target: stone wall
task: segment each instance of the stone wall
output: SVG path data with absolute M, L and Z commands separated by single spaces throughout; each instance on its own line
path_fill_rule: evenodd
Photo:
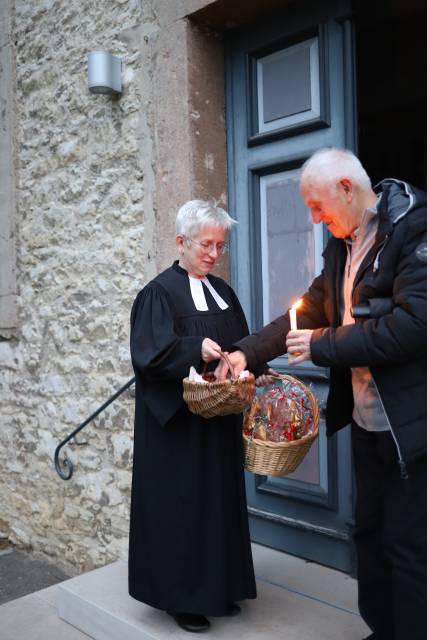
M 55 446 L 132 375 L 128 346 L 129 309 L 137 291 L 172 259 L 174 219 L 177 205 L 192 197 L 225 194 L 225 142 L 222 88 L 222 44 L 215 34 L 195 26 L 184 16 L 212 4 L 212 0 L 103 0 L 102 4 L 86 0 L 10 0 L 15 76 L 13 82 L 15 102 L 12 114 L 14 125 L 16 207 L 12 213 L 15 225 L 18 322 L 11 339 L 0 341 L 0 537 L 7 535 L 17 546 L 26 547 L 74 573 L 126 556 L 131 477 L 133 400 L 128 391 L 78 436 L 79 444 L 65 447 L 76 468 L 72 479 L 64 483 L 52 467 Z M 123 95 L 119 98 L 90 94 L 87 88 L 87 52 L 99 49 L 108 50 L 123 59 Z M 216 92 L 211 101 L 206 91 Z
M 103 0 L 102 4 L 84 0 L 15 0 L 13 14 L 16 72 L 15 138 L 17 153 L 17 208 L 16 215 L 19 324 L 14 339 L 0 343 L 1 388 L 0 397 L 0 519 L 13 542 L 49 556 L 72 572 L 93 567 L 125 553 L 128 524 L 133 408 L 133 399 L 125 394 L 80 436 L 89 443 L 69 450 L 77 465 L 74 477 L 67 483 L 59 479 L 52 466 L 53 451 L 60 440 L 132 375 L 128 349 L 128 317 L 134 295 L 154 272 L 153 232 L 154 228 L 152 146 L 149 118 L 150 92 L 150 40 L 159 29 L 149 3 L 136 0 Z M 120 100 L 88 93 L 87 87 L 87 52 L 98 49 L 110 50 L 123 60 L 124 91 Z

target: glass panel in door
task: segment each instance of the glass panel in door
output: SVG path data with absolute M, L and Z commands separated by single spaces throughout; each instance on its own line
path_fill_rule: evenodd
M 263 325 L 267 324 L 287 310 L 307 289 L 314 277 L 320 273 L 322 266 L 323 232 L 320 225 L 313 226 L 309 210 L 304 204 L 299 193 L 300 169 L 293 169 L 260 177 L 260 217 L 261 259 L 263 302 Z M 313 445 L 304 461 L 296 471 L 283 480 L 272 480 L 274 484 L 281 483 L 288 484 L 291 479 L 320 485 L 319 439 Z M 322 463 L 324 485 L 322 490 L 327 491 L 327 481 L 326 472 L 327 462 L 325 458 Z M 326 438 L 323 432 L 320 437 L 322 441 L 322 451 L 326 457 Z

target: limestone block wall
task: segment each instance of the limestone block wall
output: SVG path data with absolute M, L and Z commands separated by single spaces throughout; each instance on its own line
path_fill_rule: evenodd
M 116 402 L 80 437 L 89 444 L 69 449 L 77 467 L 71 482 L 61 481 L 53 469 L 52 456 L 57 443 L 132 375 L 128 349 L 129 308 L 136 293 L 155 271 L 152 134 L 150 123 L 151 78 L 151 41 L 159 28 L 150 3 L 137 0 L 35 0 L 17 0 L 12 3 L 12 32 L 15 54 L 14 138 L 16 154 L 16 213 L 18 303 L 19 321 L 13 339 L 0 342 L 0 527 L 17 545 L 28 546 L 73 572 L 97 566 L 126 553 L 132 441 L 133 400 L 128 394 Z M 111 51 L 122 59 L 124 91 L 121 99 L 89 94 L 87 87 L 87 52 L 99 49 Z

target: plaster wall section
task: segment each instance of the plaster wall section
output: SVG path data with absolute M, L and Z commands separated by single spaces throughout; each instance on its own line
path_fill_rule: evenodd
M 195 196 L 207 199 L 215 199 L 222 207 L 227 208 L 227 169 L 225 115 L 224 54 L 224 45 L 222 33 L 190 23 L 188 35 L 189 59 L 189 74 L 190 116 L 192 147 L 192 188 Z M 229 266 L 226 253 L 216 268 L 215 273 L 227 280 L 229 279 Z
M 14 63 L 14 53 L 11 35 L 11 0 L 4 0 L 0 5 L 0 254 L 2 262 L 0 270 L 0 337 L 9 338 L 13 335 L 17 319 L 16 294 L 16 262 L 14 226 L 15 218 L 15 161 L 13 149 L 13 128 L 14 98 L 13 85 Z
M 193 197 L 192 158 L 193 154 L 190 117 L 190 97 L 189 90 L 187 33 L 189 28 L 188 21 L 184 19 L 173 22 L 160 32 L 155 45 L 156 49 L 153 58 L 153 74 L 155 81 L 153 89 L 154 127 L 154 137 L 156 169 L 156 244 L 157 266 L 159 271 L 169 266 L 176 256 L 175 241 L 175 220 L 177 211 L 182 204 Z
M 161 32 L 156 44 L 155 69 L 155 140 L 156 176 L 157 268 L 161 270 L 169 266 L 176 253 L 174 241 L 176 212 L 183 203 L 190 199 L 214 197 L 226 206 L 226 155 L 224 109 L 224 73 L 223 44 L 221 36 L 205 28 L 200 28 L 188 19 L 184 18 L 174 22 Z M 228 277 L 228 265 L 225 259 L 219 270 L 220 274 Z
M 218 0 L 175 0 L 172 2 L 169 0 L 152 0 L 153 10 L 158 20 L 160 27 L 168 29 L 175 22 L 183 19 L 209 7 L 215 8 L 218 4 Z

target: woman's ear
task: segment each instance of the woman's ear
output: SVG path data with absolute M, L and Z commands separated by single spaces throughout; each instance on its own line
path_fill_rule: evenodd
M 177 234 L 175 242 L 176 242 L 176 246 L 178 250 L 179 255 L 183 255 L 184 251 L 184 247 L 185 237 L 181 234 Z

